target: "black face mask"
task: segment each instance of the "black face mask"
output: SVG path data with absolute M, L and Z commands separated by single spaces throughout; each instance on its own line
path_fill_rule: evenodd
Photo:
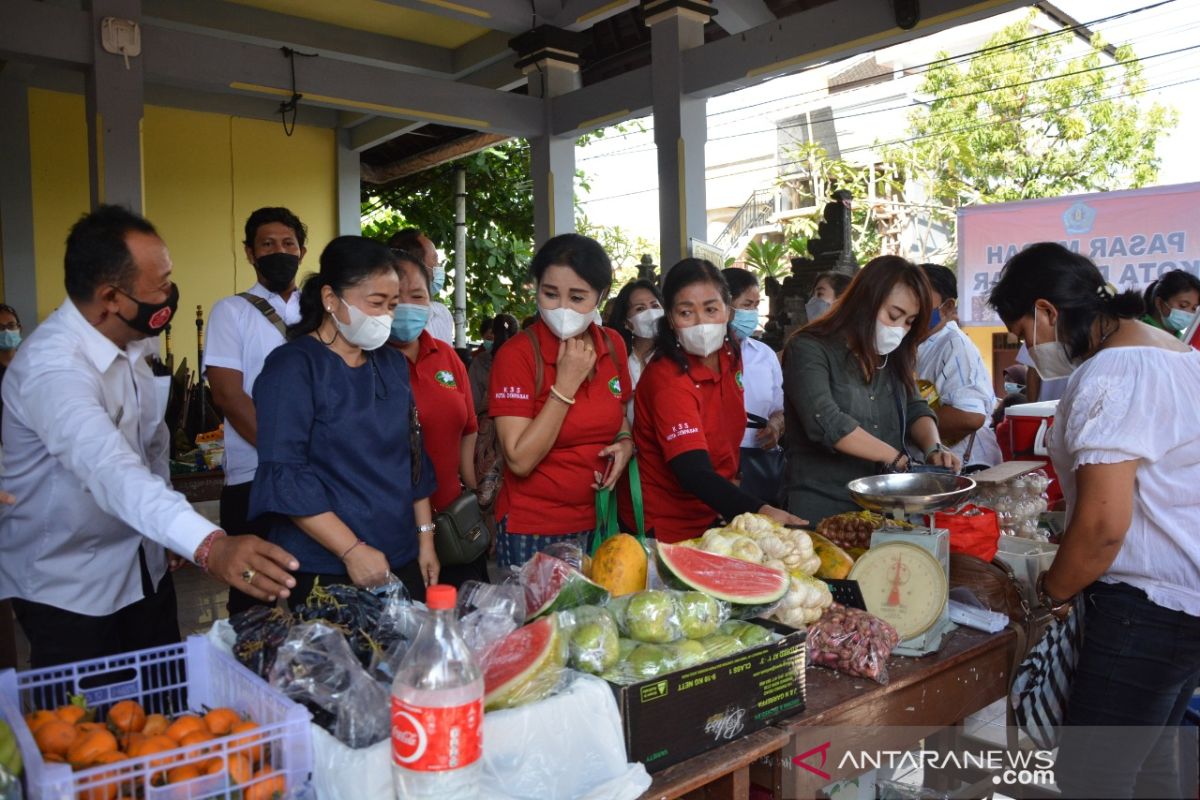
M 263 286 L 273 293 L 279 294 L 291 287 L 299 267 L 301 257 L 287 252 L 275 252 L 260 257 L 255 261 Z
M 179 299 L 179 291 L 177 285 L 172 283 L 169 297 L 166 301 L 159 303 L 146 303 L 119 289 L 119 291 L 137 304 L 138 310 L 136 315 L 131 320 L 118 314 L 116 315 L 131 328 L 136 331 L 150 337 L 159 335 L 173 317 L 177 308 Z

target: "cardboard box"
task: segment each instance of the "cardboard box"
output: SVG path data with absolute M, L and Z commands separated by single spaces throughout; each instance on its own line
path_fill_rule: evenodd
M 766 727 L 771 721 L 803 712 L 805 705 L 806 631 L 763 620 L 752 621 L 784 635 L 779 641 L 746 650 L 729 657 L 626 686 L 612 685 L 622 718 L 627 754 L 631 761 L 640 761 L 652 773 Z

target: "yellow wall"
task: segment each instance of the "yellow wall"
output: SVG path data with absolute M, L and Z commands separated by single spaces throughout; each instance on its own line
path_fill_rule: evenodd
M 251 287 L 255 276 L 244 255 L 242 225 L 251 211 L 264 205 L 283 205 L 292 209 L 309 227 L 309 252 L 301 271 L 316 269 L 319 251 L 336 233 L 336 155 L 333 131 L 300 126 L 287 138 L 280 124 L 224 115 L 147 106 L 143 126 L 144 214 L 158 229 L 170 250 L 181 298 L 177 321 L 173 326 L 172 347 L 177 362 L 185 356 L 193 369 L 196 362 L 195 306 L 202 305 L 205 318 L 216 300 Z M 86 129 L 83 96 L 31 89 L 29 102 L 35 238 L 39 320 L 52 311 L 64 298 L 62 270 L 63 245 L 69 227 L 89 206 Z

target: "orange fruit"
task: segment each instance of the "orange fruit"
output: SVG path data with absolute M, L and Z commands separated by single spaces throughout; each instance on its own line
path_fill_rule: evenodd
M 246 754 L 256 765 L 261 764 L 264 758 L 264 748 L 262 744 L 255 744 L 262 741 L 264 735 L 260 733 L 237 737 L 229 744 L 230 750 L 238 750 Z M 231 735 L 244 734 L 258 729 L 258 724 L 248 720 L 232 726 Z
M 65 757 L 79 735 L 74 725 L 58 719 L 43 722 L 35 732 L 34 737 L 40 751 L 45 755 L 55 755 Z
M 81 706 L 73 704 L 61 706 L 53 712 L 56 717 L 71 724 L 75 724 L 79 722 L 83 719 L 87 712 L 85 708 Z
M 66 757 L 68 762 L 80 768 L 92 765 L 99 756 L 107 752 L 115 752 L 119 749 L 116 738 L 110 731 L 95 731 L 78 736 L 67 752 Z
M 94 722 L 78 722 L 75 726 L 80 736 L 100 731 L 107 731 L 109 730 L 108 726 L 102 723 Z
M 153 736 L 166 733 L 170 723 L 165 715 L 157 714 L 151 714 L 146 717 L 144 725 L 140 731 L 147 736 Z
M 229 757 L 229 773 L 232 780 L 235 785 L 245 784 L 251 780 L 253 775 L 253 768 L 249 757 L 243 754 L 234 754 Z
M 138 732 L 142 731 L 146 722 L 146 715 L 141 705 L 135 701 L 125 700 L 117 703 L 108 710 L 106 717 L 109 724 L 114 728 L 120 731 L 127 732 L 133 731 Z
M 208 729 L 203 720 L 199 716 L 189 714 L 177 717 L 175 721 L 170 724 L 166 731 L 166 735 L 178 742 L 182 740 L 185 736 L 196 731 L 207 731 Z
M 58 715 L 51 711 L 39 710 L 26 715 L 25 720 L 31 732 L 35 733 L 44 723 L 55 721 L 64 721 Z
M 197 730 L 184 736 L 180 741 L 180 745 L 184 746 L 188 746 L 210 741 L 215 738 L 212 734 L 206 731 Z
M 119 792 L 120 782 L 116 779 L 122 774 L 119 769 L 104 773 L 86 786 L 77 795 L 78 800 L 116 800 Z M 125 756 L 117 751 L 102 753 L 95 761 L 95 765 L 104 765 L 111 764 L 126 760 Z M 99 785 L 101 781 L 111 781 L 113 782 Z
M 43 753 L 43 761 L 47 763 L 66 763 L 65 756 L 55 753 Z
M 240 714 L 229 708 L 223 707 L 210 710 L 204 717 L 204 721 L 210 733 L 216 736 L 222 736 L 228 734 L 234 725 L 242 721 Z
M 189 763 L 174 767 L 167 772 L 166 780 L 168 784 L 174 784 L 179 783 L 199 777 L 203 774 L 197 764 L 193 763 Z
M 214 757 L 201 764 L 201 772 L 206 775 L 218 774 L 224 772 L 225 768 L 225 761 L 223 757 Z
M 127 753 L 130 758 L 137 758 L 177 748 L 180 745 L 173 739 L 164 735 L 157 735 L 148 737 L 132 746 L 128 749 Z
M 144 733 L 136 732 L 123 733 L 118 735 L 118 739 L 119 749 L 126 752 L 130 752 L 138 747 L 149 738 Z
M 286 782 L 284 776 L 265 767 L 254 775 L 253 780 L 258 781 L 247 788 L 243 794 L 243 800 L 280 800 L 286 790 Z

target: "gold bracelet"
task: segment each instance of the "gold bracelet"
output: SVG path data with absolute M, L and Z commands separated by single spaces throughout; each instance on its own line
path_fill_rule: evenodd
M 569 406 L 573 406 L 577 401 L 573 398 L 568 398 L 563 394 L 552 384 L 549 390 L 554 398 Z

